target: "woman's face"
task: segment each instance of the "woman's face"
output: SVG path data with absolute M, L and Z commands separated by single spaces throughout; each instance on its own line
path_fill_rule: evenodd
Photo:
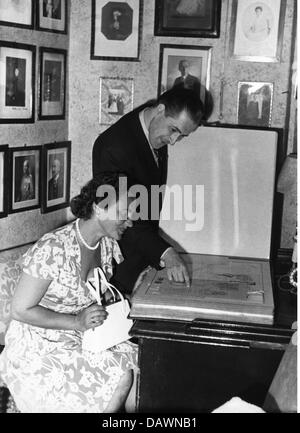
M 116 202 L 111 204 L 107 210 L 101 209 L 101 215 L 99 219 L 100 224 L 105 236 L 108 236 L 117 240 L 120 240 L 123 234 L 128 227 L 132 227 L 133 224 L 128 214 L 128 207 L 131 201 L 128 197 L 127 192 L 120 195 L 119 200 Z

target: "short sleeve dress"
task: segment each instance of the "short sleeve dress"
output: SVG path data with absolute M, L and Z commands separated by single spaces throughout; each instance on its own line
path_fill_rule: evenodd
M 46 329 L 12 320 L 5 336 L 5 348 L 0 356 L 0 374 L 10 391 L 20 412 L 46 413 L 53 412 L 101 413 L 105 410 L 125 370 L 137 368 L 137 346 L 130 341 L 117 345 L 110 349 L 99 353 L 94 353 L 82 350 L 81 344 L 83 332 L 78 331 Z M 43 236 L 39 241 L 28 250 L 24 257 L 23 271 L 37 278 L 52 280 L 39 305 L 59 313 L 75 314 L 95 302 L 80 276 L 80 248 L 77 240 L 74 222 Z

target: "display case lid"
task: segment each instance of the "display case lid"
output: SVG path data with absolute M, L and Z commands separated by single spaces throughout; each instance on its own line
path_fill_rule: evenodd
M 168 178 L 160 221 L 161 234 L 180 250 L 185 252 L 262 259 L 270 259 L 270 252 L 277 144 L 278 136 L 277 131 L 220 127 L 200 127 L 197 131 L 173 146 L 169 146 Z

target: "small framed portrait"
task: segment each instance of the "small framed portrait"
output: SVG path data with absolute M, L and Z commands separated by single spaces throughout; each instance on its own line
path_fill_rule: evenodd
M 271 125 L 272 112 L 273 96 L 273 83 L 257 82 L 238 82 L 238 105 L 237 109 L 238 117 L 238 124 L 243 125 L 248 125 L 266 127 L 270 127 Z
M 34 123 L 35 82 L 35 69 L 36 47 L 31 45 L 0 41 L 0 123 Z
M 120 78 L 100 77 L 100 93 L 99 116 L 99 123 L 105 125 L 110 125 L 116 122 L 120 117 L 133 110 L 133 86 L 134 88 L 133 79 L 129 78 Z
M 41 168 L 40 160 L 41 154 L 41 146 L 26 146 L 9 149 L 10 159 L 10 168 L 11 172 L 10 177 L 10 190 L 9 213 L 14 213 L 39 208 L 40 206 L 40 190 Z
M 34 25 L 34 0 L 1 0 L 0 5 L 0 25 L 4 25 L 9 26 L 33 29 Z
M 220 32 L 221 0 L 155 0 L 155 23 L 154 34 L 157 36 L 171 36 L 190 37 L 213 38 L 219 38 Z
M 286 0 L 265 0 L 261 1 L 247 0 L 233 0 L 231 31 L 230 42 L 230 51 L 233 58 L 237 60 L 256 62 L 280 62 L 281 56 L 283 36 L 284 21 L 286 6 Z
M 65 208 L 69 206 L 70 192 L 70 176 L 71 154 L 71 141 L 66 141 L 64 142 L 58 142 L 45 144 L 43 148 L 42 163 L 42 167 L 44 175 L 42 182 L 42 201 L 41 212 L 46 213 L 60 209 Z
M 68 5 L 68 0 L 37 0 L 36 4 L 37 12 L 37 25 L 36 23 L 37 30 L 58 33 L 67 34 Z
M 106 0 L 92 0 L 92 24 L 91 47 L 91 60 L 116 60 L 139 61 L 141 29 L 142 13 L 143 4 L 142 0 L 128 0 L 124 1 Z
M 6 217 L 8 213 L 8 178 L 8 145 L 0 145 L 0 218 Z
M 39 113 L 38 118 L 41 120 L 48 120 L 65 119 L 66 84 L 66 60 L 67 54 L 66 50 L 40 47 L 40 90 Z
M 192 89 L 199 94 L 203 102 L 205 101 L 205 90 L 209 90 L 210 82 L 211 53 L 212 48 L 203 46 L 199 47 L 187 45 L 177 45 L 161 44 L 160 49 L 159 78 L 158 85 L 158 95 L 171 88 L 174 86 L 180 86 Z

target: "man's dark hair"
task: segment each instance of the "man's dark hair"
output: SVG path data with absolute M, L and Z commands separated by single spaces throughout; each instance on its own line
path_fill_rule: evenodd
M 163 104 L 165 105 L 165 112 L 166 116 L 175 117 L 179 115 L 184 110 L 196 124 L 200 124 L 200 123 L 204 116 L 204 107 L 199 95 L 194 91 L 190 89 L 184 88 L 179 86 L 175 86 L 158 97 L 156 105 Z

